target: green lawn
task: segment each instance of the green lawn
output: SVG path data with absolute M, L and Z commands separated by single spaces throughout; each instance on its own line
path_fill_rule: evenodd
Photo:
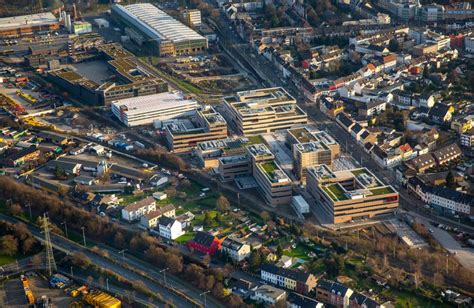
M 0 254 L 0 266 L 2 266 L 15 262 L 15 261 L 17 258 L 17 256 L 9 256 L 2 254 Z
M 295 249 L 287 250 L 284 251 L 283 254 L 290 257 L 299 258 L 305 260 L 309 260 L 308 254 L 311 250 L 305 245 L 301 244 L 298 244 Z
M 194 232 L 189 232 L 177 238 L 178 239 L 174 240 L 180 244 L 183 244 L 194 238 L 194 237 L 196 233 Z

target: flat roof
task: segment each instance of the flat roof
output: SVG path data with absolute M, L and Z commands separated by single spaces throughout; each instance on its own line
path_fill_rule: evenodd
M 178 108 L 185 105 L 197 105 L 197 101 L 190 99 L 186 99 L 180 94 L 176 92 L 164 92 L 166 93 L 161 93 L 143 96 L 133 97 L 115 101 L 112 102 L 113 107 L 120 109 L 128 115 L 142 114 L 148 112 L 150 112 L 162 109 L 173 108 Z
M 58 20 L 52 13 L 48 12 L 44 13 L 28 15 L 15 16 L 2 18 L 0 20 L 0 30 L 8 29 L 13 28 L 17 28 L 31 26 L 45 25 L 57 23 Z
M 191 29 L 153 5 L 148 3 L 139 3 L 124 6 L 120 5 L 114 5 L 113 10 L 119 11 L 130 19 L 132 19 L 147 30 L 148 33 L 152 33 L 157 38 L 161 40 L 169 40 L 173 42 L 184 42 L 190 40 L 207 40 L 195 31 Z
M 306 127 L 302 127 L 300 128 L 288 129 L 288 134 L 290 134 L 300 143 L 305 143 L 309 142 L 316 141 L 318 140 L 310 130 Z
M 309 167 L 308 172 L 315 174 L 320 182 L 318 185 L 334 202 L 348 200 L 352 200 L 375 196 L 397 193 L 393 187 L 389 185 L 385 185 L 373 174 L 366 168 L 361 168 L 349 170 L 345 170 L 328 173 L 322 172 L 318 173 L 315 169 Z M 342 185 L 343 181 L 347 184 L 348 181 L 354 181 L 354 188 L 347 185 Z
M 269 162 L 265 162 L 257 163 L 256 166 L 262 170 L 263 170 L 268 180 L 272 183 L 285 183 L 290 182 L 290 179 L 277 163 L 275 161 L 271 161 Z
M 329 150 L 329 148 L 322 142 L 318 142 L 309 142 L 296 144 L 295 146 L 297 150 L 304 153 L 311 152 L 316 152 Z

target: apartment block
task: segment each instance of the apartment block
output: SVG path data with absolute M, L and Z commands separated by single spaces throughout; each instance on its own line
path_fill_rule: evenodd
M 385 185 L 367 169 L 363 168 L 333 172 L 325 165 L 318 166 L 307 168 L 307 191 L 316 199 L 316 204 L 326 215 L 331 222 L 335 224 L 347 222 L 355 219 L 370 218 L 380 215 L 393 213 L 397 209 L 399 200 L 399 194 L 389 185 Z
M 121 212 L 122 212 L 122 218 L 127 221 L 131 222 L 141 218 L 143 216 L 152 212 L 156 210 L 156 200 L 152 197 L 148 197 L 141 200 L 130 204 L 123 208 Z
M 196 116 L 189 118 L 172 120 L 168 122 L 164 123 L 165 136 L 169 146 L 170 150 L 176 153 L 188 152 L 194 149 L 198 143 L 213 140 L 227 138 L 227 122 L 213 107 L 208 106 L 196 112 Z
M 276 130 L 287 129 L 297 125 L 307 124 L 307 115 L 301 108 L 297 106 L 295 99 L 282 88 L 271 88 L 237 92 L 236 96 L 224 97 L 224 103 L 225 115 L 229 123 L 236 127 L 237 131 L 241 134 L 246 135 L 252 135 L 272 132 Z
M 317 282 L 317 278 L 310 273 L 292 269 L 288 269 L 282 268 L 272 264 L 263 264 L 260 269 L 261 276 L 261 280 L 268 282 L 274 285 L 288 289 L 296 292 L 302 294 L 307 294 L 313 290 L 316 286 Z

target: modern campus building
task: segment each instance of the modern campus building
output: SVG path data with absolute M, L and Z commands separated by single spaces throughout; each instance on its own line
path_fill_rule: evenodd
M 171 120 L 163 125 L 165 134 L 170 150 L 176 153 L 184 152 L 188 152 L 194 149 L 198 143 L 213 140 L 227 138 L 227 124 L 224 118 L 211 106 L 207 106 L 202 109 L 197 111 L 195 116 L 188 118 Z
M 399 197 L 398 193 L 389 185 L 385 185 L 367 169 L 363 168 L 333 172 L 325 165 L 319 165 L 307 169 L 307 191 L 316 199 L 316 204 L 325 215 L 329 218 L 330 222 L 335 224 L 347 222 L 356 219 L 369 218 L 380 215 L 393 213 L 398 208 Z
M 140 125 L 152 124 L 156 119 L 161 121 L 179 117 L 194 115 L 198 106 L 196 101 L 192 99 L 185 99 L 181 94 L 174 92 L 168 92 L 166 93 L 162 93 L 144 96 L 128 98 L 113 102 L 111 106 L 113 114 L 124 124 L 129 127 Z
M 247 147 L 248 152 L 251 158 L 252 166 L 252 173 L 255 180 L 259 186 L 263 198 L 267 204 L 271 206 L 286 205 L 290 204 L 292 197 L 292 191 L 291 180 L 274 160 L 274 157 L 270 150 L 263 144 L 254 144 Z
M 246 176 L 250 174 L 252 170 L 252 166 L 251 161 L 249 155 L 245 154 L 223 157 L 218 159 L 219 163 L 218 164 L 218 172 L 221 180 L 225 182 L 226 181 L 231 181 L 240 176 Z
M 3 18 L 0 19 L 0 37 L 15 37 L 23 35 L 29 35 L 41 31 L 54 31 L 59 29 L 60 25 L 58 20 L 52 13 L 48 12 L 49 13 L 44 13 L 29 15 L 15 16 Z
M 198 157 L 203 168 L 215 168 L 219 166 L 219 159 L 224 157 L 240 155 L 246 153 L 246 148 L 244 147 L 250 143 L 249 139 L 245 137 L 227 137 L 229 138 L 201 142 L 197 144 L 195 152 L 196 156 Z
M 301 108 L 297 106 L 296 101 L 293 97 L 282 88 L 277 88 L 271 88 L 237 92 L 236 96 L 224 97 L 224 104 L 225 114 L 229 123 L 236 127 L 237 131 L 241 134 L 246 135 L 252 135 L 272 132 L 276 130 L 288 129 L 296 125 L 307 124 L 307 115 Z
M 302 127 L 287 130 L 287 144 L 291 147 L 293 154 L 293 169 L 298 178 L 304 182 L 306 179 L 306 168 L 312 166 L 323 164 L 330 166 L 332 166 L 332 161 L 340 152 L 340 146 L 327 132 L 321 131 L 312 132 L 306 127 Z
M 194 54 L 202 52 L 208 47 L 207 39 L 164 12 L 153 5 L 148 3 L 139 3 L 123 6 L 117 4 L 112 6 L 111 14 L 117 20 L 127 26 L 126 32 L 129 34 L 130 38 L 140 45 L 149 43 L 152 46 L 158 47 L 159 56 L 170 55 Z
M 294 145 L 293 153 L 293 157 L 294 171 L 300 180 L 305 181 L 306 177 L 306 168 L 312 166 L 323 164 L 330 165 L 332 164 L 331 151 L 325 144 L 319 141 L 302 143 Z
M 166 92 L 168 91 L 168 84 L 161 79 L 155 77 L 142 67 L 133 54 L 125 50 L 119 44 L 106 44 L 97 47 L 98 55 L 106 61 L 109 69 L 117 78 L 116 82 L 107 82 L 99 84 L 83 76 L 74 70 L 65 68 L 48 72 L 48 79 L 61 87 L 77 98 L 90 105 L 110 105 L 112 101 L 116 101 L 122 99 Z

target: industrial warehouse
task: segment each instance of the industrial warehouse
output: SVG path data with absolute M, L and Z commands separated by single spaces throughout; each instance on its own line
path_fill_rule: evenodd
M 51 31 L 59 29 L 60 25 L 57 18 L 51 13 L 50 12 L 46 13 L 36 14 L 30 15 L 16 16 L 4 18 L 0 18 L 0 37 L 15 37 L 23 35 L 32 34 L 39 31 Z
M 158 46 L 160 56 L 171 55 L 196 54 L 205 50 L 208 46 L 207 39 L 151 4 L 145 3 L 124 6 L 120 5 L 113 5 L 111 12 L 113 17 L 131 28 L 126 29 L 127 34 L 138 44 L 142 45 L 148 42 L 155 42 Z
M 112 102 L 112 112 L 122 123 L 129 127 L 140 125 L 152 124 L 156 120 L 162 121 L 178 117 L 187 116 L 194 114 L 198 105 L 195 100 L 187 99 L 177 93 L 169 92 L 145 96 L 128 98 Z

